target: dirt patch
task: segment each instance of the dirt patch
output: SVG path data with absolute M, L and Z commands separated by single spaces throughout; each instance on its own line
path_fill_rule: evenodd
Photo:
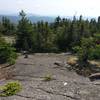
M 1 65 L 0 66 L 0 80 L 5 79 L 6 79 L 6 80 L 11 78 L 12 76 L 13 71 L 14 67 L 14 65 L 3 64 Z

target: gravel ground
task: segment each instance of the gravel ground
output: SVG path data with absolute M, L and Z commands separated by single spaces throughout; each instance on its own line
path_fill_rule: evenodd
M 36 54 L 32 55 L 29 55 L 29 58 L 25 59 L 24 56 L 20 56 L 17 61 L 14 67 L 12 75 L 13 75 L 12 79 L 11 79 L 4 81 L 4 80 L 0 82 L 1 85 L 9 81 L 13 81 L 18 80 L 22 83 L 22 88 L 23 88 L 21 92 L 13 96 L 7 97 L 0 97 L 0 100 L 100 100 L 100 82 L 98 81 L 90 82 L 89 79 L 82 76 L 77 75 L 75 72 L 71 71 L 70 71 L 65 67 L 63 67 L 55 65 L 53 64 L 57 61 L 61 61 L 59 62 L 65 63 L 67 59 L 68 55 L 66 54 Z M 50 76 L 54 79 L 50 81 L 44 81 L 44 77 L 48 75 L 52 75 Z

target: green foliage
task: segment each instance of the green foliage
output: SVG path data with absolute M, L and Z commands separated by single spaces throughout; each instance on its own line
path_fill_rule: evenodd
M 44 77 L 44 81 L 51 81 L 53 79 L 51 75 L 47 75 Z
M 21 19 L 18 24 L 17 29 L 17 34 L 16 47 L 18 50 L 23 50 L 30 51 L 30 48 L 31 50 L 34 45 L 33 40 L 34 42 L 33 28 L 32 24 L 30 22 L 26 17 L 25 13 L 22 11 L 21 10 L 20 15 Z
M 96 43 L 96 44 L 100 44 L 100 34 L 97 34 L 97 32 L 94 36 Z
M 0 96 L 10 96 L 14 95 L 19 92 L 22 88 L 22 87 L 20 83 L 16 81 L 17 82 L 10 82 L 5 85 L 1 87 L 0 88 L 1 92 L 2 91 L 0 94 Z
M 90 51 L 89 55 L 89 59 L 100 59 L 100 45 L 96 45 L 94 49 L 93 47 Z
M 4 39 L 0 38 L 0 63 L 3 63 L 8 62 L 10 64 L 14 64 L 17 57 L 17 55 L 15 51 L 15 47 L 14 49 L 10 44 L 6 43 Z
M 3 35 L 14 35 L 15 33 L 15 27 L 13 23 L 11 23 L 11 22 L 7 17 L 3 17 L 2 20 L 2 26 L 0 27 L 2 27 L 1 31 Z
M 57 17 L 54 22 L 50 23 L 42 21 L 40 21 L 36 23 L 31 23 L 29 19 L 27 17 L 24 11 L 21 11 L 19 15 L 20 15 L 20 19 L 17 25 L 11 23 L 9 19 L 5 17 L 2 18 L 2 22 L 0 22 L 0 33 L 3 34 L 8 34 L 16 33 L 16 41 L 15 46 L 18 51 L 25 50 L 25 51 L 38 52 L 65 52 L 68 50 L 72 50 L 73 47 L 78 46 L 80 46 L 77 48 L 76 49 L 81 49 L 79 50 L 83 55 L 83 50 L 82 52 L 81 48 L 86 47 L 87 44 L 86 43 L 84 47 L 79 48 L 83 43 L 81 43 L 82 38 L 88 38 L 92 37 L 95 38 L 96 43 L 99 44 L 100 44 L 100 17 L 99 15 L 98 20 L 91 18 L 93 19 L 87 20 L 89 19 L 85 20 L 81 15 L 79 18 L 76 18 L 74 15 L 73 19 L 64 18 L 60 18 L 60 16 Z M 74 51 L 76 52 L 78 50 Z M 85 59 L 85 57 L 82 58 Z M 87 42 L 83 42 L 85 43 Z M 73 49 L 75 50 L 75 48 Z
M 82 38 L 81 43 L 81 45 L 74 48 L 76 50 L 77 50 L 78 55 L 80 63 L 81 62 L 82 62 L 86 63 L 89 58 L 90 50 L 94 48 L 95 44 L 94 40 L 91 36 L 90 38 Z
M 74 53 L 78 53 L 79 49 L 80 51 L 80 46 L 76 46 L 72 48 L 72 49 Z
M 34 31 L 35 37 L 34 35 L 35 41 L 34 40 L 35 44 L 34 42 L 35 46 L 33 47 L 33 51 L 36 50 L 38 52 L 49 52 L 54 51 L 55 48 L 54 41 L 55 36 L 50 28 L 49 24 L 50 23 L 46 22 L 40 21 L 42 22 L 38 22 L 37 25 L 34 25 Z
M 100 59 L 100 34 L 97 34 L 97 32 L 94 36 L 95 43 L 95 47 L 90 49 L 89 55 L 89 59 Z
M 73 46 L 79 45 L 80 43 L 80 39 L 84 37 L 88 37 L 94 34 L 89 32 L 94 32 L 94 30 L 91 30 L 91 29 L 94 24 L 95 20 L 91 20 L 91 23 L 87 20 L 82 19 L 82 17 L 81 15 L 78 21 L 74 15 L 73 20 L 65 19 L 66 18 L 61 19 L 59 16 L 56 18 L 54 23 L 50 23 L 41 21 L 36 23 L 32 24 L 30 22 L 27 18 L 25 13 L 22 11 L 21 10 L 20 17 L 21 15 L 21 20 L 19 21 L 18 28 L 16 45 L 17 49 L 22 50 L 31 50 L 33 52 L 60 52 L 64 52 L 68 50 L 69 49 L 71 50 Z
M 85 60 L 92 59 L 100 59 L 100 44 L 96 44 L 97 42 L 98 39 L 99 41 L 98 36 L 99 35 L 95 35 L 95 38 L 90 38 L 82 39 L 81 44 L 81 46 L 77 46 L 73 47 L 73 49 L 74 53 L 78 53 L 79 59 L 80 60 L 82 60 L 87 59 Z

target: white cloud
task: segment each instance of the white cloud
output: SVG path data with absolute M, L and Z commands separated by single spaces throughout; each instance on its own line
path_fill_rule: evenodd
M 99 3 L 100 5 L 100 0 L 0 0 L 0 11 L 16 12 L 18 12 L 22 9 L 26 11 L 27 12 L 36 14 L 45 15 L 60 15 L 71 16 L 69 15 L 73 16 L 77 11 L 77 15 L 80 15 L 81 14 L 85 16 L 99 16 L 100 14 L 99 8 L 100 9 Z
M 25 2 L 22 0 L 17 0 L 18 5 L 19 4 L 23 4 Z

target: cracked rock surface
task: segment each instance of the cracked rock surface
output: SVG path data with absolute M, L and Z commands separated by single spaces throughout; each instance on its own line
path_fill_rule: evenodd
M 0 82 L 1 85 L 9 81 L 13 81 L 18 80 L 21 82 L 22 86 L 22 91 L 17 94 L 13 96 L 7 97 L 0 97 L 0 100 L 100 100 L 100 81 L 90 82 L 89 79 L 82 76 L 77 75 L 75 72 L 67 70 L 67 68 L 62 66 L 58 66 L 54 64 L 56 61 L 65 63 L 67 59 L 67 55 L 65 54 L 35 54 L 33 55 L 29 55 L 29 58 L 25 59 L 24 56 L 20 56 L 17 61 L 13 70 L 13 75 L 12 79 Z M 44 77 L 48 75 L 49 75 L 53 78 L 52 79 L 51 81 L 44 81 Z

